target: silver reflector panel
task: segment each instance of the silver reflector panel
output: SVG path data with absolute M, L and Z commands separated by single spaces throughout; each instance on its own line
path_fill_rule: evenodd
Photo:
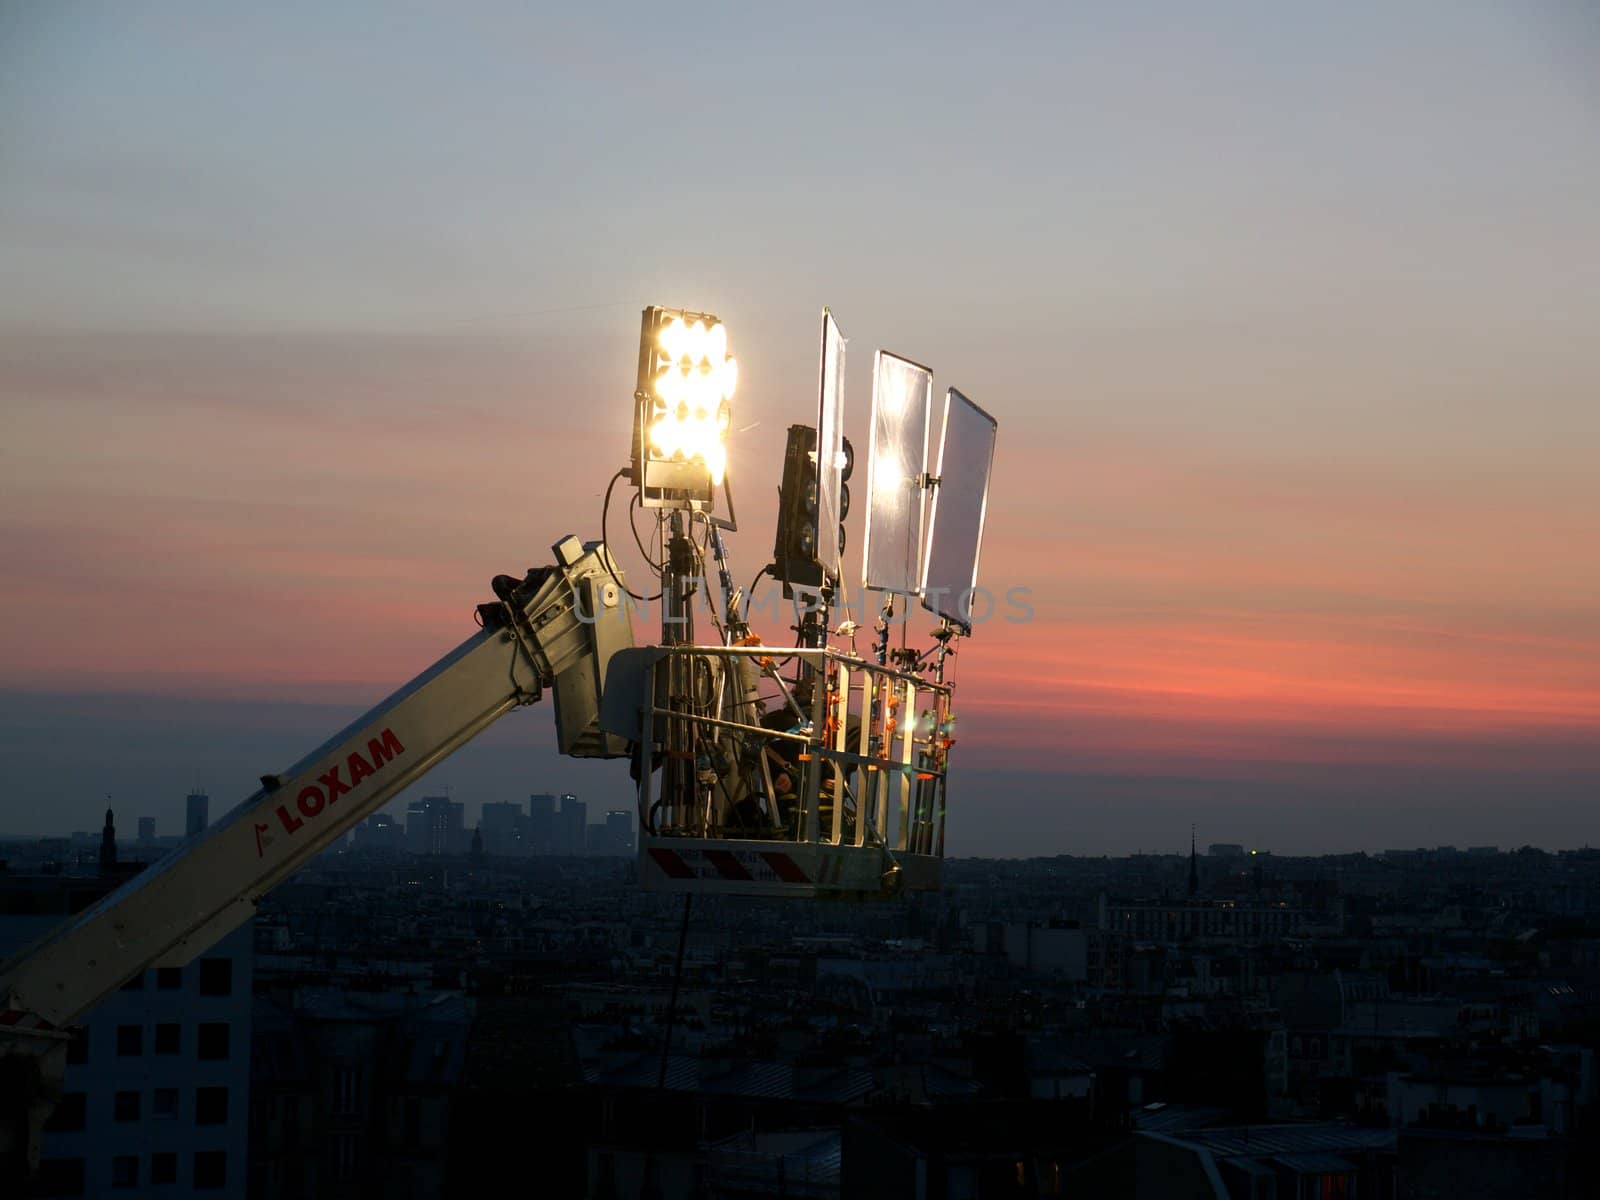
M 844 427 L 844 368 L 846 340 L 826 308 L 823 315 L 817 449 L 818 459 L 817 556 L 828 575 L 836 580 L 841 576 L 840 526 Z
M 939 480 L 930 512 L 928 548 L 922 581 L 923 606 L 970 632 L 972 605 L 971 590 L 975 588 L 997 425 L 991 416 L 955 389 L 948 389 L 938 464 L 934 473 Z
M 919 593 L 924 506 L 923 476 L 926 472 L 933 377 L 930 369 L 888 352 L 878 351 L 875 357 L 868 469 L 868 501 L 863 558 L 863 582 L 867 588 L 910 595 Z

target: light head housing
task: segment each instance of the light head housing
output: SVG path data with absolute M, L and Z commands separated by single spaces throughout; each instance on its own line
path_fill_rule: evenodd
M 632 473 L 645 507 L 709 510 L 726 476 L 728 434 L 731 422 L 731 400 L 737 385 L 737 362 L 727 351 L 727 330 L 713 314 L 652 306 L 643 310 L 633 432 Z

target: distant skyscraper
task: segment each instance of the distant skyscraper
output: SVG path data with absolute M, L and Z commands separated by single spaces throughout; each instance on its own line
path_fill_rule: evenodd
M 555 833 L 556 797 L 552 794 L 530 794 L 528 807 L 529 827 L 529 851 L 534 854 L 547 855 L 555 852 Z
M 464 804 L 452 800 L 444 796 L 432 796 L 413 802 L 408 809 L 406 823 L 407 848 L 415 854 L 438 855 L 464 853 L 467 848 L 467 837 L 464 826 Z
M 1187 887 L 1187 895 L 1193 899 L 1197 894 L 1199 889 L 1198 866 L 1198 860 L 1195 827 L 1191 826 L 1191 849 Z
M 587 806 L 575 794 L 568 793 L 561 795 L 556 852 L 560 854 L 573 855 L 585 854 L 587 847 Z
M 528 832 L 529 818 L 520 805 L 513 802 L 485 802 L 481 808 L 480 826 L 486 853 L 494 855 L 513 856 L 528 854 Z
M 630 810 L 616 809 L 606 811 L 604 823 L 591 826 L 589 832 L 590 853 L 609 856 L 627 856 L 633 852 L 633 815 Z
M 209 821 L 209 797 L 206 793 L 197 790 L 187 795 L 186 818 L 186 835 L 190 836 L 207 828 Z
M 138 841 L 142 844 L 150 844 L 156 840 L 156 819 L 152 817 L 139 817 L 138 822 Z
M 628 809 L 614 809 L 607 811 L 605 819 L 606 828 L 623 848 L 624 853 L 632 853 L 633 811 Z

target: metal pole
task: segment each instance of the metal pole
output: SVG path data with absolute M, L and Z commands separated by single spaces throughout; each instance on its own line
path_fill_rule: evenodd
M 694 590 L 694 548 L 686 533 L 683 510 L 672 510 L 668 519 L 668 537 L 662 581 L 662 644 L 666 646 L 690 645 L 693 641 L 692 607 L 689 600 Z M 693 817 L 694 773 L 692 736 L 687 722 L 681 717 L 668 719 L 667 751 L 663 769 L 662 805 L 665 828 L 678 832 Z M 688 694 L 692 662 L 687 656 L 674 654 L 668 657 L 668 706 L 673 707 Z
M 693 644 L 692 608 L 688 600 L 694 589 L 694 547 L 685 532 L 682 510 L 673 510 L 670 515 L 669 534 L 663 583 L 662 643 L 666 645 Z

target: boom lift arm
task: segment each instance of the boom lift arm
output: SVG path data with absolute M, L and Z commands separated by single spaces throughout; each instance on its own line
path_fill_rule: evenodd
M 66 1027 L 135 975 L 152 966 L 185 964 L 252 916 L 262 896 L 504 714 L 540 699 L 545 688 L 554 688 L 559 750 L 587 758 L 625 755 L 625 742 L 598 730 L 599 692 L 611 654 L 633 644 L 618 568 L 604 545 L 567 537 L 553 548 L 558 564 L 493 581 L 497 601 L 477 607 L 482 629 L 283 774 L 262 777 L 263 787 L 222 819 L 0 967 L 0 1086 L 12 1102 L 0 1104 L 0 1155 L 29 1173 L 37 1164 L 40 1134 L 62 1077 Z

